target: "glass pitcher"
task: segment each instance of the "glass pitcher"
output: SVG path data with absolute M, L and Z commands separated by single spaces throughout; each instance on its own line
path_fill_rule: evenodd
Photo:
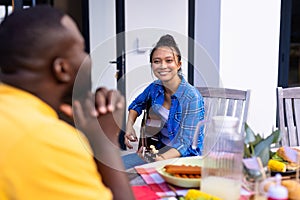
M 242 162 L 244 149 L 244 143 L 243 134 L 238 132 L 238 128 L 239 122 L 238 118 L 226 116 L 214 116 L 210 122 L 199 122 L 198 127 L 205 124 L 206 128 L 204 141 L 203 156 L 203 162 L 201 180 L 201 191 L 214 195 L 226 200 L 238 200 L 240 197 L 241 185 L 243 174 Z

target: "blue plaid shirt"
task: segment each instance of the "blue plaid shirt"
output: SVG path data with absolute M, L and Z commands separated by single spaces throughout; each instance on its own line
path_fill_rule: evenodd
M 193 150 L 191 146 L 193 138 L 197 124 L 199 121 L 204 119 L 204 102 L 203 98 L 197 89 L 191 85 L 183 78 L 175 94 L 171 95 L 171 105 L 167 122 L 167 126 L 169 138 L 171 142 L 168 146 L 170 146 L 176 149 L 180 152 L 181 156 L 186 156 L 201 155 L 202 151 L 204 135 L 201 129 L 198 140 L 198 148 Z M 164 101 L 164 88 L 160 79 L 153 82 L 129 105 L 128 110 L 134 110 L 140 115 L 147 105 L 147 101 L 151 98 L 151 106 L 154 112 L 158 111 L 158 110 L 162 105 Z

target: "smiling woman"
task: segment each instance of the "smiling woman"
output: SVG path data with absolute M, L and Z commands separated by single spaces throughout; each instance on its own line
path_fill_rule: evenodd
M 153 145 L 160 151 L 153 156 L 155 161 L 184 156 L 188 156 L 201 155 L 202 151 L 203 138 L 203 134 L 199 134 L 198 143 L 198 148 L 194 150 L 191 146 L 192 139 L 198 122 L 204 119 L 204 104 L 203 99 L 198 90 L 187 82 L 183 76 L 181 70 L 181 54 L 174 39 L 171 35 L 164 35 L 159 40 L 156 45 L 152 50 L 150 54 L 150 61 L 152 70 L 154 74 L 158 79 L 150 84 L 129 106 L 129 112 L 125 137 L 125 143 L 128 148 L 132 148 L 131 142 L 136 142 L 137 138 L 133 126 L 138 116 L 146 109 L 150 119 L 145 120 L 145 125 L 154 127 L 159 130 L 155 134 L 155 140 L 148 141 L 148 145 Z M 143 147 L 148 149 L 148 146 Z

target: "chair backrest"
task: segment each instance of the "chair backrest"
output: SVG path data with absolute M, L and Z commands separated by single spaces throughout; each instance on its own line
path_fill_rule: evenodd
M 220 115 L 223 116 L 229 116 L 236 117 L 240 120 L 239 131 L 244 131 L 244 125 L 247 119 L 248 111 L 250 96 L 250 90 L 241 90 L 225 88 L 202 87 L 197 87 L 204 99 L 205 113 L 205 120 L 210 120 L 214 116 Z
M 300 91 L 300 87 L 284 88 L 278 87 L 277 90 L 277 101 L 278 111 L 279 127 L 279 131 L 280 129 L 282 135 L 281 144 L 283 145 L 292 146 L 296 146 L 300 145 Z

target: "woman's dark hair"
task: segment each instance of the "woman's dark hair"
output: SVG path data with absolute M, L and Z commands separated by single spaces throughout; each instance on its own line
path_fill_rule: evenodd
M 178 57 L 178 62 L 182 61 L 181 60 L 181 53 L 174 39 L 171 35 L 167 34 L 161 37 L 155 46 L 152 50 L 150 54 L 150 63 L 152 63 L 152 61 L 153 53 L 160 47 L 168 47 L 173 51 L 173 55 L 175 51 L 176 55 L 174 55 Z

